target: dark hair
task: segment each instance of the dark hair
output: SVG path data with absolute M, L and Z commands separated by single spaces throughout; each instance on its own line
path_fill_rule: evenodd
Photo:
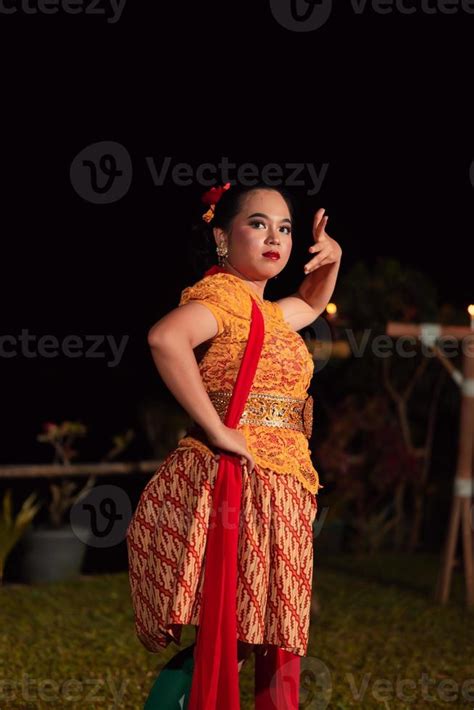
M 213 233 L 213 227 L 219 227 L 229 233 L 234 219 L 242 209 L 245 196 L 256 190 L 273 190 L 279 193 L 287 204 L 292 222 L 294 218 L 294 210 L 293 201 L 286 189 L 276 186 L 270 186 L 263 183 L 258 183 L 252 186 L 232 185 L 224 192 L 216 204 L 214 216 L 208 224 L 201 218 L 207 207 L 204 203 L 200 201 L 200 213 L 195 224 L 191 228 L 190 258 L 191 264 L 197 275 L 202 275 L 208 268 L 217 263 L 216 245 Z

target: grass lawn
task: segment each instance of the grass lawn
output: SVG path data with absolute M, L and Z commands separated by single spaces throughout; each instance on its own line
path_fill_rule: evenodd
M 401 708 L 474 708 L 474 613 L 464 607 L 462 576 L 456 571 L 450 603 L 444 608 L 431 600 L 438 566 L 438 557 L 383 555 L 368 560 L 351 557 L 316 557 L 314 586 L 320 605 L 320 613 L 312 618 L 308 656 L 301 661 L 305 700 L 300 707 L 314 710 L 327 707 L 336 710 L 352 708 L 395 710 Z M 82 577 L 79 581 L 41 586 L 7 585 L 0 591 L 0 709 L 5 709 L 142 709 L 150 687 L 160 668 L 179 648 L 172 643 L 162 654 L 149 654 L 135 637 L 127 574 Z M 253 708 L 253 660 L 252 656 L 241 673 L 241 710 Z M 182 632 L 183 647 L 194 641 L 194 630 L 189 626 Z M 314 699 L 313 691 L 319 692 L 319 700 Z

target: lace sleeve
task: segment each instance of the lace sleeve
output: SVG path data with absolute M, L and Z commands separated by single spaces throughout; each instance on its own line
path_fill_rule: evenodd
M 186 288 L 182 291 L 179 306 L 192 302 L 200 303 L 205 306 L 213 313 L 218 325 L 218 331 L 215 337 L 218 337 L 228 329 L 231 318 L 239 314 L 240 307 L 238 301 L 238 295 L 232 287 L 229 287 L 229 282 L 220 277 L 220 273 L 203 278 L 193 285 Z

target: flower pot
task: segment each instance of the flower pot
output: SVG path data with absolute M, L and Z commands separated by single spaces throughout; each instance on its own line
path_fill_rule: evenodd
M 70 525 L 65 525 L 60 528 L 38 527 L 29 529 L 20 542 L 20 557 L 19 564 L 21 581 L 28 583 L 54 582 L 77 578 L 80 573 L 87 546 L 83 540 L 89 538 L 91 531 L 87 528 L 73 530 Z

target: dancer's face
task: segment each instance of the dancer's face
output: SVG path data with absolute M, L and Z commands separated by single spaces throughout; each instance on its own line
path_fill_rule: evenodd
M 214 230 L 214 234 L 217 244 L 224 240 L 227 245 L 228 251 L 227 261 L 239 272 L 251 280 L 263 280 L 271 278 L 282 271 L 288 262 L 292 247 L 292 226 L 290 213 L 287 204 L 281 195 L 273 190 L 258 189 L 247 194 L 244 199 L 241 211 L 234 219 L 229 235 L 218 229 Z M 279 252 L 280 258 L 276 260 L 262 256 L 267 251 Z

